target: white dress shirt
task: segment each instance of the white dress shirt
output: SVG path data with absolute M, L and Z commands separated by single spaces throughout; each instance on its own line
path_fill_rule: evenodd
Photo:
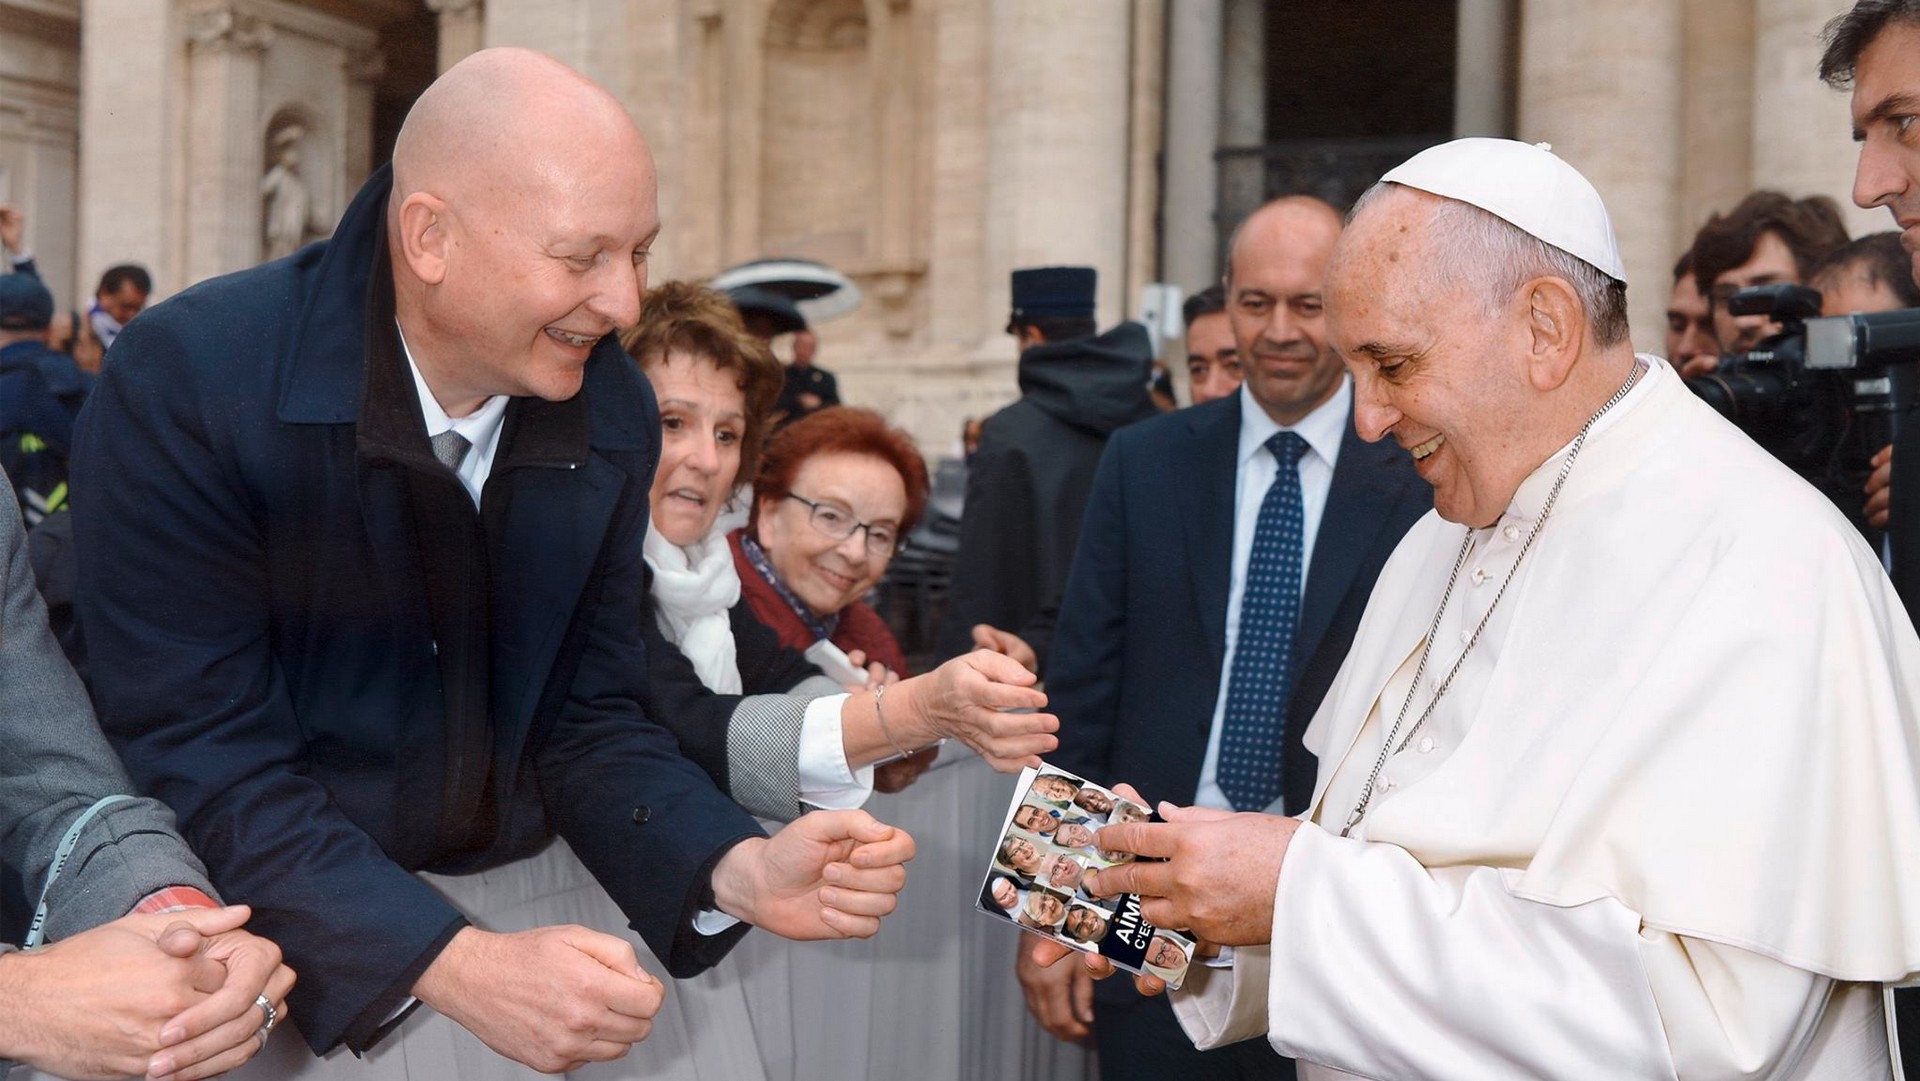
M 433 395 L 396 324 L 396 328 L 415 386 L 429 440 L 449 430 L 458 431 L 472 446 L 455 472 L 478 508 L 497 448 L 509 395 L 497 395 L 487 399 L 479 408 L 462 418 L 450 418 Z
M 1277 424 L 1242 385 L 1239 395 L 1241 418 L 1237 458 L 1233 542 L 1223 659 L 1208 743 L 1195 797 L 1196 805 L 1232 810 L 1231 804 L 1218 784 L 1217 776 L 1231 668 L 1237 643 L 1242 597 L 1261 504 L 1278 473 L 1278 462 L 1264 446 L 1271 437 L 1284 429 L 1296 432 L 1310 447 L 1298 462 L 1303 514 L 1301 590 L 1304 597 L 1318 530 L 1327 502 L 1340 447 L 1348 426 L 1352 400 L 1351 381 L 1342 374 L 1340 385 L 1332 397 L 1289 429 Z

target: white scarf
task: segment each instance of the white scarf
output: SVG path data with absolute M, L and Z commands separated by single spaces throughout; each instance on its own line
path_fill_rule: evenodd
M 741 598 L 741 586 L 727 539 L 728 533 L 743 522 L 748 494 L 744 488 L 732 497 L 706 536 L 685 548 L 672 544 L 649 521 L 642 552 L 653 573 L 651 591 L 657 622 L 664 636 L 688 658 L 704 685 L 718 694 L 739 694 L 743 690 L 729 612 Z

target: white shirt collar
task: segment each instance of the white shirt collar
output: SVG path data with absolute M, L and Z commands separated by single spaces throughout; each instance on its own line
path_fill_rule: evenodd
M 1300 435 L 1314 452 L 1331 466 L 1335 466 L 1348 423 L 1352 400 L 1351 379 L 1343 372 L 1340 377 L 1340 385 L 1329 399 L 1288 429 Z M 1243 465 L 1256 454 L 1263 452 L 1267 440 L 1282 429 L 1252 396 L 1249 387 L 1244 382 L 1239 394 L 1241 409 L 1238 462 Z
M 477 409 L 465 417 L 455 419 L 448 416 L 440 405 L 427 384 L 396 321 L 396 330 L 413 379 L 429 439 L 449 430 L 457 430 L 471 445 L 489 458 L 500 430 L 509 396 L 497 395 L 489 398 Z

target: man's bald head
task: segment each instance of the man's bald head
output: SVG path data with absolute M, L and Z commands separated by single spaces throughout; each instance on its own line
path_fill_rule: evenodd
M 1245 244 L 1261 246 L 1299 241 L 1315 242 L 1324 239 L 1329 252 L 1343 227 L 1343 216 L 1334 206 L 1312 195 L 1295 194 L 1278 197 L 1257 208 L 1236 226 L 1229 239 L 1226 278 L 1230 289 L 1234 271 L 1234 258 Z
M 432 84 L 412 108 L 397 139 L 387 219 L 397 315 L 410 352 L 450 416 L 500 393 L 562 400 L 578 390 L 588 353 L 599 338 L 636 322 L 645 280 L 645 259 L 658 229 L 655 174 L 649 150 L 621 103 L 586 77 L 542 53 L 500 47 L 466 57 Z
M 652 157 L 641 135 L 620 103 L 595 82 L 551 57 L 530 50 L 504 47 L 484 50 L 464 58 L 428 86 L 409 112 L 396 140 L 393 158 L 395 202 L 416 191 L 432 191 L 448 197 L 476 192 L 507 194 L 500 189 L 555 180 L 566 160 L 588 146 L 606 146 L 643 162 L 651 181 Z

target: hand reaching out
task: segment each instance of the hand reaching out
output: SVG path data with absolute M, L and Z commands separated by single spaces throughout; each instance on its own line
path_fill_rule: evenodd
M 906 832 L 879 822 L 862 810 L 813 811 L 791 822 L 770 838 L 755 838 L 739 843 L 723 857 L 713 873 L 713 891 L 720 910 L 783 937 L 800 940 L 871 937 L 879 928 L 881 919 L 892 912 L 907 878 L 904 864 L 913 858 L 916 845 Z

